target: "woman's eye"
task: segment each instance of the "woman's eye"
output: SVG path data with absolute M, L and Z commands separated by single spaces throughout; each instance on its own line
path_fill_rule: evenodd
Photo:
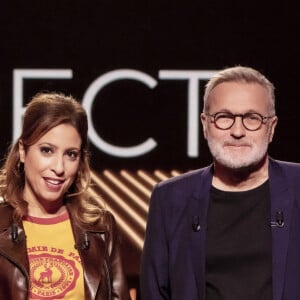
M 49 147 L 41 147 L 40 150 L 41 152 L 47 154 L 51 154 L 52 153 L 52 149 Z
M 77 151 L 68 151 L 67 153 L 68 157 L 69 157 L 74 160 L 78 158 L 79 154 Z

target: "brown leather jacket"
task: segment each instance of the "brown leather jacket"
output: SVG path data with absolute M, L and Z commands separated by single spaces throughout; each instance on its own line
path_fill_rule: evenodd
M 120 252 L 118 234 L 116 230 L 116 225 L 113 216 L 108 212 L 103 213 L 103 222 L 90 227 L 80 228 L 76 224 L 72 218 L 72 212 L 74 208 L 75 202 L 67 205 L 71 220 L 76 245 L 83 265 L 84 275 L 85 300 L 111 300 L 115 299 L 124 300 L 129 300 L 130 298 L 122 265 Z M 13 210 L 9 205 L 1 204 L 0 207 L 0 299 L 19 300 L 27 300 L 29 289 L 29 265 L 26 248 L 26 239 L 22 225 L 13 228 L 12 214 Z

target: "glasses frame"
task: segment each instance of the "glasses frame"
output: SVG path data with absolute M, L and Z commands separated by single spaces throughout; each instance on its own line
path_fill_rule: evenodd
M 217 128 L 221 130 L 229 130 L 235 123 L 237 117 L 241 117 L 242 123 L 245 129 L 249 131 L 256 131 L 260 129 L 265 122 L 265 120 L 273 118 L 275 116 L 264 116 L 256 112 L 251 112 L 243 114 L 233 114 L 229 112 L 218 112 L 214 114 L 208 114 L 206 113 L 204 114 L 212 118 L 211 122 L 214 123 Z M 261 122 L 257 129 L 250 129 L 245 125 L 244 121 L 245 117 L 250 116 L 250 115 L 254 115 L 260 118 L 261 120 Z M 216 121 L 216 116 L 223 114 L 230 116 L 230 117 L 232 120 L 232 124 L 229 126 L 225 128 L 219 127 Z

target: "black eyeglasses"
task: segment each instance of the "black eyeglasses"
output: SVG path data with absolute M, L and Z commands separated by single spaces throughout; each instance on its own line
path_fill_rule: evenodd
M 251 131 L 255 131 L 260 129 L 267 119 L 273 118 L 273 116 L 262 116 L 261 114 L 257 113 L 235 114 L 233 114 L 229 112 L 218 112 L 216 113 L 211 115 L 209 114 L 205 114 L 213 118 L 212 122 L 214 123 L 217 128 L 223 130 L 228 130 L 234 125 L 236 117 L 241 117 L 243 126 L 248 130 Z

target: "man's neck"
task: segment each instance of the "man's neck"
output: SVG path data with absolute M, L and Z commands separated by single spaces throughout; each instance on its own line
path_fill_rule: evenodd
M 244 191 L 252 189 L 264 183 L 268 178 L 268 157 L 266 156 L 261 162 L 254 166 L 238 169 L 230 169 L 226 167 L 222 166 L 215 162 L 214 167 L 214 173 L 212 182 L 213 186 L 221 190 L 228 191 Z

